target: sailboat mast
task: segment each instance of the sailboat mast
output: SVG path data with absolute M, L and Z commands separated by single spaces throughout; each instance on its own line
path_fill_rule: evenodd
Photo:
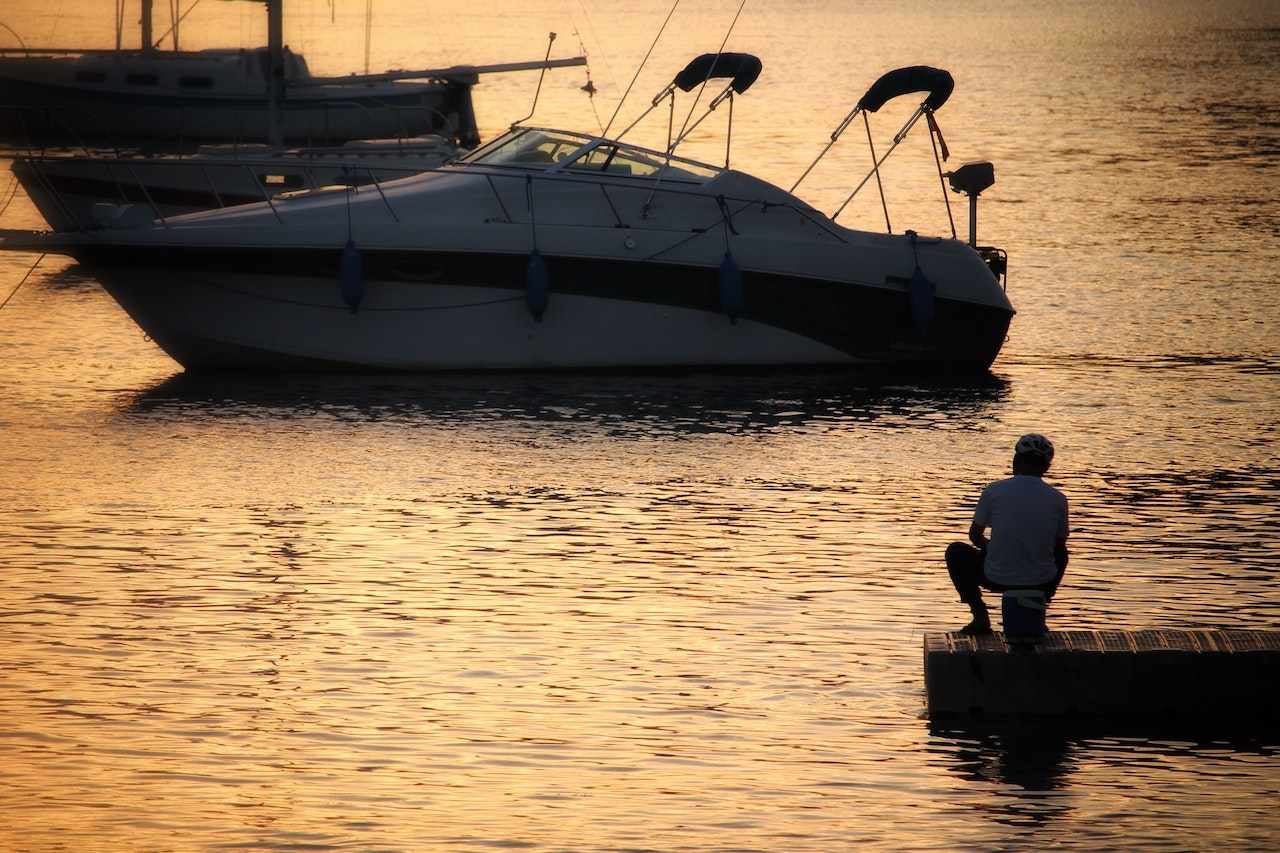
M 275 147 L 283 147 L 284 127 L 284 81 L 282 0 L 267 0 L 268 14 L 268 49 L 269 69 L 268 92 L 268 145 Z
M 153 4 L 153 0 L 142 0 L 141 17 L 141 50 L 143 54 L 149 54 L 154 52 L 153 37 L 153 24 L 152 20 Z

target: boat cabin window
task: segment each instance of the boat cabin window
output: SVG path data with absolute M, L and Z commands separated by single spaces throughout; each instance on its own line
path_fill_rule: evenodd
M 157 74 L 145 73 L 129 73 L 125 79 L 126 83 L 133 85 L 140 85 L 153 86 L 158 84 L 159 80 Z
M 588 137 L 554 131 L 518 130 L 506 135 L 466 157 L 464 161 L 494 165 L 507 165 L 541 169 L 562 162 L 592 140 Z
M 603 172 L 608 174 L 648 178 L 660 177 L 665 180 L 703 182 L 715 176 L 719 170 L 702 164 L 665 156 L 656 152 L 609 143 L 601 143 L 565 165 L 565 170 L 593 172 Z
M 304 186 L 305 182 L 303 176 L 298 174 L 257 174 L 259 184 L 266 189 L 278 190 L 283 188 L 294 189 Z
M 214 82 L 212 78 L 203 76 L 182 76 L 179 80 L 179 86 L 184 88 L 205 89 L 209 89 L 213 88 Z
M 711 166 L 646 149 L 570 132 L 521 128 L 512 131 L 466 157 L 463 162 L 516 167 L 545 171 L 560 171 L 572 173 L 603 173 L 611 175 L 702 183 L 714 177 L 721 171 Z
M 82 70 L 76 72 L 75 77 L 76 82 L 85 83 L 102 83 L 106 81 L 106 76 L 105 72 L 97 71 L 90 71 Z

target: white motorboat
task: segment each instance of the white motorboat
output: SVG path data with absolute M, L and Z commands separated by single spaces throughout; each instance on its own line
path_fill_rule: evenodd
M 103 227 L 74 233 L 8 236 L 0 248 L 72 255 L 93 274 L 154 341 L 188 369 L 443 371 L 447 370 L 864 365 L 986 370 L 997 356 L 1014 313 L 1003 286 L 1004 254 L 959 239 L 849 230 L 783 189 L 733 169 L 703 163 L 665 151 L 610 138 L 546 128 L 517 127 L 452 165 L 394 182 L 281 196 L 267 202 L 153 221 L 146 208 L 123 206 L 100 218 Z M 760 70 L 759 60 L 744 54 L 707 54 L 679 73 L 653 106 L 716 77 L 732 78 L 709 108 L 746 90 Z M 947 72 L 913 67 L 884 75 L 849 116 L 874 111 L 889 97 L 930 89 L 908 126 L 937 108 L 952 91 Z M 989 165 L 951 172 L 952 187 L 975 196 L 991 181 Z

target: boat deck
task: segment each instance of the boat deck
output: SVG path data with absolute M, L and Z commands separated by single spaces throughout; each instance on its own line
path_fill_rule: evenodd
M 924 640 L 924 662 L 927 702 L 930 715 L 1018 714 L 1064 716 L 1092 715 L 1184 717 L 1189 716 L 1280 718 L 1280 631 L 1192 629 L 1188 630 L 1092 631 L 1052 631 L 1035 642 L 1010 638 L 1000 632 L 977 638 L 957 633 L 926 633 Z

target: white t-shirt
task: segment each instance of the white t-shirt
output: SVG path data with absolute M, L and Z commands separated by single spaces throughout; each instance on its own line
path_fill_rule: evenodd
M 991 580 L 1000 584 L 1037 586 L 1052 581 L 1057 572 L 1054 556 L 1055 540 L 1068 537 L 1068 504 L 1064 495 L 1037 476 L 1017 475 L 991 484 L 981 493 L 974 516 L 974 523 L 991 529 L 983 573 Z

